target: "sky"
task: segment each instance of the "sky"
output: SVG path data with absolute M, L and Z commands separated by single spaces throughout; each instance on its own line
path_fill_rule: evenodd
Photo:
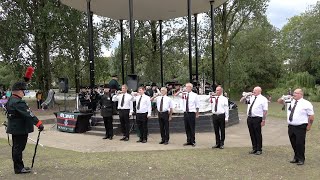
M 266 13 L 269 21 L 270 23 L 279 29 L 281 29 L 288 21 L 291 17 L 298 15 L 304 12 L 311 6 L 315 5 L 319 0 L 270 0 L 268 8 Z M 119 43 L 120 39 L 120 35 L 118 35 L 112 45 L 111 49 L 107 50 L 103 47 L 102 49 L 104 56 L 110 56 L 114 49 Z
M 296 15 L 298 15 L 304 12 L 311 6 L 316 4 L 318 0 L 270 0 L 268 9 L 267 10 L 267 16 L 271 24 L 280 29 L 287 23 L 290 18 Z

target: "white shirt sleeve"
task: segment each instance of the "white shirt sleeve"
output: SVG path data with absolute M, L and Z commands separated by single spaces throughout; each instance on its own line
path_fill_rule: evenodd
M 306 107 L 306 112 L 308 116 L 314 115 L 314 112 L 312 104 L 309 102 L 308 103 Z
M 148 99 L 148 115 L 146 116 L 151 116 L 152 107 L 151 106 L 151 101 L 149 96 L 145 97 Z
M 229 120 L 229 103 L 227 98 L 225 98 L 224 108 L 225 112 L 225 120 Z
M 195 94 L 195 108 L 197 109 L 198 108 L 199 110 L 199 99 L 197 94 Z
M 112 100 L 113 101 L 118 101 L 118 95 L 113 95 Z

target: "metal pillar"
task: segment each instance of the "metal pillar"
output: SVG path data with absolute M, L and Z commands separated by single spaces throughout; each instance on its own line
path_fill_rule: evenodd
M 215 80 L 216 82 L 215 77 L 215 51 L 214 47 L 215 49 L 214 34 L 215 30 L 214 25 L 215 27 L 214 14 L 214 6 L 213 8 L 214 1 L 210 1 L 211 9 L 211 37 L 212 45 L 211 49 L 212 59 L 212 85 L 215 86 Z
M 198 25 L 197 18 L 197 14 L 194 14 L 195 28 L 195 52 L 196 68 L 196 81 L 198 82 L 199 75 L 198 68 Z
M 191 29 L 191 0 L 187 0 L 188 10 L 188 34 L 189 50 L 189 82 L 192 82 L 192 41 L 191 32 L 192 34 Z
M 134 37 L 133 20 L 133 0 L 129 0 L 129 19 L 130 23 L 129 21 L 130 29 L 130 50 L 131 66 L 131 74 L 134 74 Z
M 90 4 L 91 0 L 87 0 L 87 8 L 88 26 L 88 34 L 89 52 L 89 56 L 90 72 L 90 88 L 93 89 L 94 89 L 95 84 L 94 63 L 94 59 L 93 42 L 93 25 L 92 20 L 93 12 L 92 14 Z
M 124 51 L 123 36 L 123 20 L 120 20 L 120 29 L 121 33 L 120 31 L 121 35 L 121 66 L 122 80 L 122 84 L 125 84 L 124 73 Z
M 164 85 L 164 81 L 163 68 L 163 36 L 162 31 L 163 33 L 162 24 L 162 20 L 159 20 L 160 30 L 160 62 L 161 70 L 160 68 L 161 80 L 161 87 L 165 86 Z

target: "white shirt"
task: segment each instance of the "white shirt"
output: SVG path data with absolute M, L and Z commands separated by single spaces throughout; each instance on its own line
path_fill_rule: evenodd
M 136 113 L 148 113 L 147 117 L 148 116 L 151 116 L 151 102 L 150 97 L 144 94 L 142 96 L 140 95 L 133 97 L 132 101 L 136 101 Z M 138 110 L 138 106 L 139 102 L 141 96 L 142 97 L 141 100 L 140 104 L 140 108 Z
M 163 105 L 162 112 L 166 112 L 166 111 L 170 112 L 170 109 L 173 108 L 173 104 L 172 99 L 165 95 L 166 96 L 159 96 L 155 98 L 155 99 L 157 103 L 157 109 L 159 113 L 160 111 L 161 100 L 163 97 Z
M 185 113 L 186 111 L 186 101 L 187 97 L 189 98 L 188 103 L 189 108 L 189 112 L 197 112 L 197 107 L 199 110 L 199 104 L 198 95 L 196 93 L 192 92 L 186 93 L 188 92 L 182 92 L 184 93 L 180 93 L 179 95 L 182 99 L 183 103 L 181 104 L 183 105 L 182 109 Z
M 245 102 L 248 104 L 247 111 L 247 115 L 249 115 L 249 111 L 250 107 L 253 102 L 255 98 L 256 97 L 257 97 L 252 107 L 252 117 L 263 117 L 263 112 L 268 110 L 268 100 L 264 96 L 260 94 L 261 95 L 255 96 L 251 96 L 249 100 L 249 101 Z
M 298 125 L 307 124 L 309 116 L 314 115 L 313 107 L 311 103 L 309 101 L 302 98 L 298 100 L 298 101 L 293 114 L 292 121 L 290 122 L 289 118 L 292 110 L 296 101 L 297 100 L 292 100 L 289 104 L 288 102 L 287 111 L 287 120 L 288 124 L 293 125 Z M 290 107 L 291 105 L 291 109 Z
M 221 96 L 217 96 L 210 98 L 211 108 L 213 114 L 225 114 L 225 120 L 228 120 L 229 118 L 229 104 L 228 100 L 225 96 L 219 95 Z M 217 111 L 215 111 L 216 98 L 218 98 Z
M 125 93 L 124 103 L 122 107 L 121 108 L 121 104 L 122 98 L 124 94 L 121 94 L 115 95 L 112 97 L 112 101 L 118 101 L 118 109 L 130 109 L 130 113 L 134 112 L 133 111 L 133 108 L 132 95 L 131 95 L 127 93 Z

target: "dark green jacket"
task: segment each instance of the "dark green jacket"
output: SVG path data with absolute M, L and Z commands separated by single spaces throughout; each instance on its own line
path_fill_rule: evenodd
M 34 130 L 34 125 L 38 124 L 39 122 L 38 118 L 33 114 L 24 100 L 23 100 L 19 97 L 15 95 L 12 95 L 9 99 L 6 105 L 8 122 L 7 133 L 17 135 L 27 134 L 33 132 Z

